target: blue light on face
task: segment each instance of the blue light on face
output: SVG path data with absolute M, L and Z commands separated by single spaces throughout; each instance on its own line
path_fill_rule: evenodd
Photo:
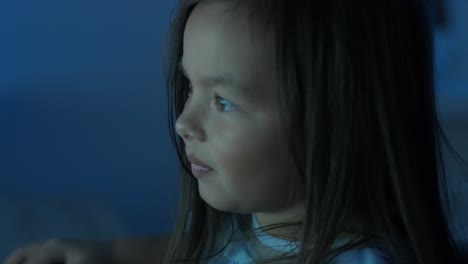
M 227 111 L 225 107 L 222 111 L 225 112 L 230 112 L 235 111 L 237 110 L 237 106 L 230 101 L 222 97 L 218 96 L 216 96 L 216 103 L 222 106 L 227 106 L 228 110 Z

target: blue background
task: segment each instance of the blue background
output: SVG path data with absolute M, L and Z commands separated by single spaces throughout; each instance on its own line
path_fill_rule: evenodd
M 0 0 L 0 259 L 18 245 L 55 236 L 67 236 L 93 238 L 111 238 L 119 236 L 169 232 L 174 220 L 178 195 L 179 167 L 168 133 L 166 117 L 166 95 L 161 66 L 162 42 L 176 1 L 77 0 L 73 1 L 45 0 Z M 449 11 L 451 20 L 447 28 L 436 32 L 437 85 L 442 121 L 453 144 L 464 157 L 468 158 L 468 48 L 467 4 L 462 0 L 450 0 Z M 451 172 L 451 186 L 458 218 L 466 219 L 467 199 L 463 198 L 468 189 L 467 178 L 463 178 L 456 167 Z M 467 228 L 466 224 L 456 227 L 462 241 L 468 241 Z
M 0 0 L 0 198 L 7 204 L 22 202 L 23 206 L 50 208 L 51 215 L 60 200 L 75 201 L 75 207 L 81 204 L 83 216 L 100 203 L 103 210 L 112 209 L 123 223 L 126 234 L 164 233 L 170 229 L 174 217 L 178 185 L 178 163 L 167 132 L 166 95 L 161 66 L 161 52 L 163 39 L 175 1 L 148 1 L 96 0 L 62 1 Z M 44 236 L 62 234 L 53 230 L 43 230 Z M 32 222 L 37 218 L 59 218 L 42 215 L 30 215 Z M 0 231 L 0 239 L 19 240 L 14 237 L 6 237 Z M 55 223 L 64 227 L 72 223 Z

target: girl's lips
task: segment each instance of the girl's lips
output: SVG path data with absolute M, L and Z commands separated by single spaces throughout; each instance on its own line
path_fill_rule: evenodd
M 207 175 L 211 173 L 213 170 L 213 169 L 197 159 L 192 155 L 187 155 L 187 157 L 191 164 L 191 168 L 193 176 L 198 179 L 202 178 Z
M 213 169 L 197 159 L 192 155 L 187 155 L 188 160 L 189 160 L 192 165 L 192 169 L 201 170 L 201 171 L 206 170 L 204 171 L 209 171 L 213 170 Z
M 191 165 L 192 173 L 195 178 L 200 179 L 207 175 L 213 171 L 212 169 L 207 167 L 195 164 L 192 163 Z

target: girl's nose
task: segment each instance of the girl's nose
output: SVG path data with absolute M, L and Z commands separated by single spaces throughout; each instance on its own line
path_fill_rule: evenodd
M 179 136 L 183 138 L 185 142 L 196 139 L 200 141 L 204 141 L 204 132 L 202 128 L 199 120 L 196 116 L 196 113 L 184 110 L 177 120 L 175 125 L 175 129 Z

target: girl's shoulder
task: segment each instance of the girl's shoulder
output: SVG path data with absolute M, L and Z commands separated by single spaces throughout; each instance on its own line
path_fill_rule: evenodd
M 392 235 L 385 239 L 379 236 L 360 235 L 358 239 L 362 239 L 360 244 L 355 246 L 352 248 L 339 253 L 331 259 L 330 264 L 389 264 L 414 263 L 415 261 L 414 255 L 411 250 L 411 246 L 408 240 L 400 236 Z M 356 239 L 356 235 L 349 235 L 340 239 L 336 246 L 344 245 L 351 240 Z M 393 241 L 393 249 L 390 251 L 391 246 L 389 240 Z
M 392 264 L 390 257 L 386 252 L 381 249 L 372 247 L 364 247 L 362 248 L 356 248 L 345 251 L 337 255 L 330 263 L 331 264 Z

